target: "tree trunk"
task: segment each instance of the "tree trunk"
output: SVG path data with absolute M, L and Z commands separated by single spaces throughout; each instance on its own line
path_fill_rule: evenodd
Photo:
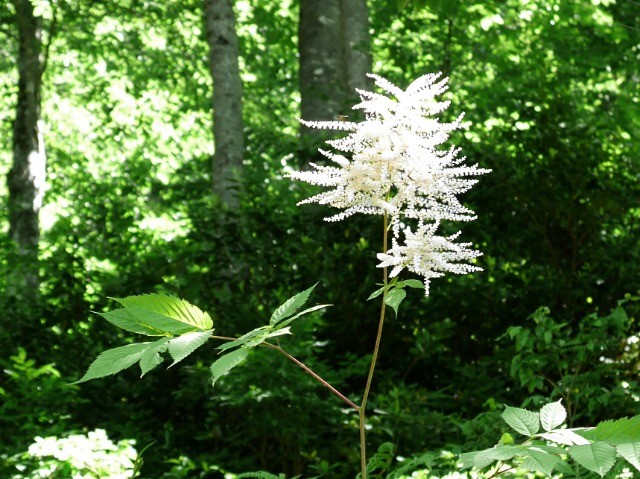
M 334 120 L 338 114 L 345 114 L 345 97 L 344 52 L 342 36 L 340 0 L 301 0 L 298 37 L 299 43 L 301 110 L 302 118 L 306 120 Z M 302 139 L 312 140 L 321 135 L 322 131 L 301 126 Z
M 370 40 L 368 7 L 366 0 L 341 0 L 341 23 L 343 44 L 344 70 L 346 81 L 347 97 L 350 105 L 358 98 L 355 89 L 371 89 L 372 82 L 366 75 L 372 72 L 371 39 Z
M 41 97 L 41 85 L 43 69 L 41 57 L 41 20 L 34 15 L 33 6 L 29 0 L 13 0 L 16 13 L 15 17 L 18 30 L 19 51 L 18 58 L 18 94 L 15 120 L 13 126 L 13 164 L 8 174 L 7 180 L 9 193 L 9 234 L 16 247 L 16 265 L 13 276 L 9 280 L 9 295 L 28 302 L 37 302 L 39 281 L 38 272 L 39 214 L 43 199 L 46 174 L 46 159 L 40 119 Z
M 232 210 L 237 206 L 238 199 L 234 189 L 238 187 L 242 167 L 244 147 L 242 109 L 242 85 L 240 77 L 238 59 L 239 53 L 232 0 L 204 0 L 204 20 L 210 51 L 210 71 L 213 81 L 213 129 L 215 149 L 212 166 L 213 182 L 213 190 Z

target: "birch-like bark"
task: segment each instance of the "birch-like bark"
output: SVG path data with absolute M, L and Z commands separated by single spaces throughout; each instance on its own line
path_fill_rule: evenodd
M 16 267 L 9 281 L 9 294 L 26 301 L 36 301 L 38 297 L 38 256 L 39 232 L 39 214 L 44 194 L 46 174 L 46 158 L 40 118 L 41 100 L 41 86 L 43 69 L 41 55 L 41 20 L 34 15 L 34 9 L 30 0 L 13 0 L 18 37 L 18 93 L 15 118 L 13 126 L 13 163 L 8 175 L 7 181 L 9 193 L 9 234 L 15 245 L 17 254 Z
M 213 129 L 215 150 L 212 164 L 213 190 L 232 210 L 238 205 L 237 190 L 242 169 L 244 148 L 242 109 L 242 85 L 239 70 L 239 51 L 232 0 L 204 0 L 204 20 L 210 52 L 209 68 L 213 83 L 212 105 L 213 109 Z

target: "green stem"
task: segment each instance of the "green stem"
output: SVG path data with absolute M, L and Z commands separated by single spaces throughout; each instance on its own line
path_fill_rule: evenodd
M 367 479 L 366 462 L 367 464 L 366 453 L 366 432 L 365 428 L 366 416 L 366 407 L 380 346 L 385 316 L 388 278 L 388 270 L 384 266 L 383 271 L 384 289 L 383 293 L 377 334 L 366 384 L 361 404 L 358 410 L 359 416 L 360 441 L 361 461 L 361 479 Z M 387 240 L 388 220 L 388 216 L 385 212 L 384 217 L 384 226 L 383 245 L 382 252 L 386 254 L 388 247 Z

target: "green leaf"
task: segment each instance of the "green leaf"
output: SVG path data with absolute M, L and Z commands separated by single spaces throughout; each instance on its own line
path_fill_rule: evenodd
M 208 330 L 212 328 L 213 323 L 209 315 L 184 300 L 171 296 L 156 294 L 147 294 L 149 295 L 132 296 L 124 298 L 115 298 L 126 310 L 135 322 L 142 327 L 164 332 L 166 334 L 177 335 L 196 330 Z
M 640 472 L 640 441 L 635 443 L 631 443 L 621 444 L 617 447 L 617 453 L 621 456 L 637 469 Z
M 168 351 L 174 361 L 169 367 L 173 366 L 184 359 L 205 343 L 211 336 L 212 330 L 207 331 L 197 331 L 186 333 L 178 337 L 169 340 L 168 345 Z
M 588 430 L 577 431 L 580 435 L 591 441 L 603 441 L 615 445 L 625 443 L 633 443 L 640 442 L 640 416 L 635 416 L 631 418 L 625 418 L 617 420 L 610 420 L 599 423 L 596 427 Z
M 424 289 L 424 285 L 421 281 L 414 279 L 411 279 L 407 280 L 399 281 L 396 285 L 397 288 L 409 287 L 417 289 Z
M 141 377 L 162 363 L 164 359 L 160 354 L 167 350 L 166 344 L 169 338 L 163 338 L 150 344 L 146 351 L 145 350 L 140 359 Z
M 136 343 L 124 346 L 103 351 L 92 363 L 83 377 L 72 384 L 76 384 L 88 381 L 88 380 L 100 378 L 115 374 L 130 367 L 140 360 L 142 356 L 149 347 L 155 343 L 145 342 L 143 343 Z
M 531 412 L 525 409 L 505 406 L 505 411 L 502 413 L 502 417 L 507 424 L 516 431 L 526 436 L 531 436 L 537 433 L 540 427 L 540 421 L 538 413 Z
M 524 451 L 526 457 L 522 466 L 526 469 L 540 472 L 548 476 L 551 476 L 552 471 L 561 460 L 559 457 L 550 454 L 542 450 L 534 448 L 529 448 Z
M 221 357 L 211 365 L 210 369 L 212 376 L 211 380 L 213 386 L 220 377 L 245 360 L 250 350 L 246 348 L 239 348 Z
M 165 332 L 142 323 L 133 316 L 130 312 L 123 308 L 103 313 L 96 313 L 117 327 L 129 332 L 151 336 L 166 336 Z
M 271 329 L 267 326 L 262 326 L 255 329 L 232 341 L 220 345 L 217 349 L 224 350 L 222 351 L 232 348 L 245 345 L 250 342 L 257 344 L 265 340 L 268 334 Z
M 281 328 L 288 325 L 295 320 L 302 316 L 312 312 L 318 310 L 331 306 L 330 304 L 322 304 L 324 305 L 319 305 L 308 308 L 304 310 L 285 320 L 281 321 L 276 324 L 277 328 Z
M 567 415 L 565 408 L 561 405 L 561 400 L 553 403 L 547 404 L 540 409 L 540 421 L 544 430 L 550 432 L 562 424 L 563 424 L 566 419 Z
M 308 299 L 311 293 L 317 284 L 304 291 L 293 296 L 286 301 L 274 311 L 270 319 L 270 324 L 273 325 L 295 313 Z
M 464 468 L 474 467 L 481 469 L 498 460 L 507 460 L 512 458 L 519 454 L 522 450 L 522 446 L 497 446 L 489 449 L 468 453 L 464 453 L 460 455 Z
M 568 451 L 571 457 L 579 464 L 589 470 L 597 473 L 602 477 L 611 469 L 615 462 L 616 456 L 616 449 L 612 446 L 604 442 L 595 442 L 588 445 L 578 445 L 570 447 Z
M 398 310 L 399 306 L 403 300 L 406 296 L 406 292 L 402 289 L 396 289 L 390 290 L 385 299 L 385 303 L 392 308 L 397 316 L 398 314 Z
M 574 445 L 585 445 L 591 442 L 577 434 L 571 429 L 561 429 L 546 433 L 540 434 L 540 437 L 552 442 L 569 446 Z
M 370 294 L 370 295 L 367 299 L 367 301 L 375 298 L 379 296 L 384 293 L 386 286 L 382 286 L 382 287 Z

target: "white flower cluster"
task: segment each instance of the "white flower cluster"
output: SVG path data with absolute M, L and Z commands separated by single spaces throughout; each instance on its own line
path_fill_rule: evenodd
M 310 183 L 334 188 L 300 202 L 330 205 L 344 211 L 325 219 L 336 222 L 356 213 L 389 215 L 393 233 L 392 246 L 386 253 L 379 253 L 380 267 L 393 267 L 390 276 L 394 277 L 405 268 L 424 277 L 425 291 L 429 293 L 429 280 L 447 272 L 461 274 L 481 269 L 466 262 L 482 254 L 471 249 L 469 243 L 453 243 L 460 233 L 446 237 L 435 235 L 441 220 L 469 221 L 475 219 L 474 213 L 459 202 L 457 195 L 466 192 L 478 181 L 472 177 L 491 171 L 473 166 L 464 165 L 457 148 L 444 149 L 438 148 L 448 140 L 450 132 L 459 128 L 462 115 L 452 123 L 442 123 L 435 117 L 449 106 L 449 102 L 439 102 L 435 98 L 446 90 L 447 78 L 440 79 L 440 74 L 428 74 L 417 79 L 404 91 L 385 79 L 372 74 L 375 84 L 393 97 L 358 89 L 362 101 L 352 108 L 364 110 L 366 116 L 363 122 L 329 121 L 320 122 L 302 121 L 309 127 L 340 130 L 349 132 L 346 137 L 326 142 L 336 150 L 349 154 L 350 158 L 342 154 L 318 150 L 338 166 L 312 165 L 315 170 L 291 172 L 290 177 Z M 410 222 L 416 225 L 413 231 Z

